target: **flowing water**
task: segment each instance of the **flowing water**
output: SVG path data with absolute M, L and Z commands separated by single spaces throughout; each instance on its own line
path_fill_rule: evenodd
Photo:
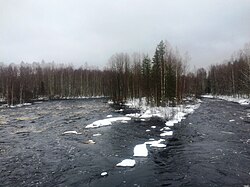
M 133 149 L 136 144 L 145 143 L 149 138 L 160 139 L 160 130 L 164 125 L 164 121 L 154 118 L 149 121 L 139 122 L 132 120 L 127 123 L 116 122 L 109 126 L 93 129 L 85 129 L 85 126 L 96 120 L 103 119 L 108 115 L 123 116 L 123 114 L 117 112 L 108 105 L 104 99 L 87 99 L 83 100 L 52 101 L 14 109 L 1 109 L 0 114 L 0 186 L 239 186 L 250 185 L 250 137 L 249 108 L 225 101 L 204 99 L 199 109 L 180 123 L 173 126 L 174 135 L 165 139 L 166 148 L 149 148 L 149 155 L 145 158 L 133 158 Z M 127 158 L 136 159 L 136 165 L 132 168 L 119 168 L 114 165 Z M 82 134 L 62 134 L 66 131 L 76 131 Z M 109 174 L 104 177 L 100 175 L 105 171 Z M 93 140 L 96 144 L 91 144 L 88 140 Z M 92 136 L 100 133 L 100 136 Z M 150 128 L 150 132 L 145 131 Z M 152 129 L 153 124 L 156 128 Z

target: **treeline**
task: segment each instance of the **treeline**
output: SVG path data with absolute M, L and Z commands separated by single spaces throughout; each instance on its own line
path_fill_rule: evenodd
M 8 67 L 3 64 L 0 65 L 0 98 L 2 98 L 6 101 L 8 105 L 20 104 L 31 100 L 32 99 L 37 99 L 44 98 L 55 99 L 71 97 L 88 96 L 95 96 L 108 95 L 105 82 L 107 82 L 105 76 L 105 72 L 97 69 L 92 69 L 87 67 L 83 68 L 75 69 L 71 66 L 61 65 L 53 63 L 47 63 L 43 62 L 30 64 L 22 62 L 20 65 L 10 64 Z
M 198 90 L 197 89 L 198 94 L 210 93 L 214 95 L 219 95 L 242 96 L 246 96 L 250 97 L 250 43 L 247 43 L 243 49 L 238 51 L 236 54 L 232 55 L 231 59 L 224 62 L 225 63 L 215 65 L 211 65 L 207 72 L 203 69 L 197 70 L 198 85 L 199 83 Z
M 188 54 L 180 55 L 177 49 L 173 49 L 169 43 L 161 41 L 156 47 L 154 55 L 151 57 L 145 54 L 135 53 L 131 55 L 124 53 L 119 53 L 112 56 L 109 61 L 107 68 L 100 70 L 96 68 L 90 68 L 87 66 L 78 68 L 68 65 L 41 62 L 29 64 L 23 62 L 18 65 L 12 64 L 8 65 L 0 64 L 0 100 L 5 100 L 8 105 L 20 104 L 34 99 L 48 98 L 51 99 L 59 99 L 77 97 L 107 96 L 112 98 L 116 102 L 123 102 L 129 98 L 140 98 L 145 97 L 149 104 L 161 106 L 180 104 L 185 96 L 197 96 L 207 93 L 226 95 L 246 95 L 250 96 L 250 44 L 248 44 L 227 62 L 219 65 L 213 65 L 207 70 L 201 68 L 193 72 L 189 72 L 187 62 L 190 60 Z

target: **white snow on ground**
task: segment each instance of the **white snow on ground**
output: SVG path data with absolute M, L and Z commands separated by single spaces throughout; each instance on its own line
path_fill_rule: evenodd
M 66 131 L 62 133 L 65 134 L 82 134 L 77 132 L 78 131 Z
M 249 105 L 250 103 L 250 99 L 248 98 L 246 97 L 248 96 L 240 97 L 229 96 L 221 95 L 214 96 L 210 95 L 203 95 L 200 97 L 207 98 L 216 98 L 232 102 L 240 103 L 238 104 L 243 105 Z
M 155 126 L 151 126 L 151 128 L 155 129 L 157 127 Z
M 236 120 L 232 119 L 230 120 L 228 121 L 230 122 L 234 122 Z
M 150 132 L 152 130 L 147 129 L 146 132 Z
M 135 146 L 134 149 L 134 155 L 132 156 L 139 157 L 147 157 L 148 155 L 148 151 L 146 145 L 147 144 L 139 144 Z
M 115 117 L 113 118 L 105 118 L 107 119 L 98 120 L 86 126 L 85 128 L 95 128 L 105 126 L 112 125 L 112 122 L 121 121 L 128 121 L 132 119 L 129 117 Z
M 134 167 L 136 163 L 135 160 L 131 159 L 126 159 L 124 160 L 116 165 L 116 166 L 121 167 Z
M 105 117 L 109 118 L 113 116 L 112 115 L 108 115 Z

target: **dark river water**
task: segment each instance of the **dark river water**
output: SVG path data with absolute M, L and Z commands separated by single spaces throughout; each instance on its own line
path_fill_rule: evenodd
M 87 99 L 83 100 L 55 101 L 42 103 L 24 107 L 11 109 L 0 109 L 0 186 L 112 186 L 243 186 L 250 185 L 250 122 L 249 118 L 250 108 L 234 103 L 217 100 L 205 99 L 199 108 L 180 123 L 172 127 L 174 133 L 172 137 L 165 138 L 166 148 L 149 148 L 149 155 L 145 158 L 133 158 L 133 149 L 135 145 L 143 143 L 150 138 L 160 139 L 160 129 L 165 126 L 164 121 L 156 118 L 143 122 L 136 122 L 132 120 L 127 123 L 116 122 L 111 126 L 85 130 L 85 126 L 96 120 L 103 119 L 108 115 L 123 116 L 123 114 L 115 112 L 103 99 Z M 136 165 L 132 168 L 116 167 L 116 164 L 127 158 L 136 159 Z M 76 131 L 82 134 L 62 134 L 66 131 Z M 93 140 L 97 144 L 87 144 L 88 140 Z M 103 171 L 109 172 L 107 176 L 101 177 Z M 152 130 L 149 132 L 145 132 L 147 128 Z M 102 134 L 99 136 L 92 136 L 98 133 Z M 155 129 L 149 128 L 155 124 Z

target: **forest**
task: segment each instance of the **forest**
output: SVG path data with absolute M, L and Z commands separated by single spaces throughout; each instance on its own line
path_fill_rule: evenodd
M 79 68 L 75 68 L 71 65 L 41 62 L 34 62 L 31 64 L 23 62 L 17 65 L 13 64 L 7 65 L 0 63 L 0 99 L 10 105 L 20 104 L 34 100 L 45 99 L 61 99 L 82 97 L 105 96 L 109 97 L 116 102 L 123 102 L 129 98 L 140 98 L 145 97 L 149 104 L 159 106 L 173 105 L 181 103 L 183 98 L 189 96 L 199 96 L 206 93 L 210 93 L 214 95 L 219 95 L 250 96 L 250 43 L 246 44 L 243 48 L 233 55 L 230 60 L 226 60 L 222 63 L 210 66 L 208 69 L 200 68 L 196 70 L 190 71 L 188 63 L 190 59 L 188 53 L 182 55 L 167 42 L 161 41 L 156 47 L 154 55 L 150 57 L 146 54 L 134 53 L 130 55 L 126 53 L 118 53 L 113 55 L 104 69 L 92 68 L 86 65 Z

